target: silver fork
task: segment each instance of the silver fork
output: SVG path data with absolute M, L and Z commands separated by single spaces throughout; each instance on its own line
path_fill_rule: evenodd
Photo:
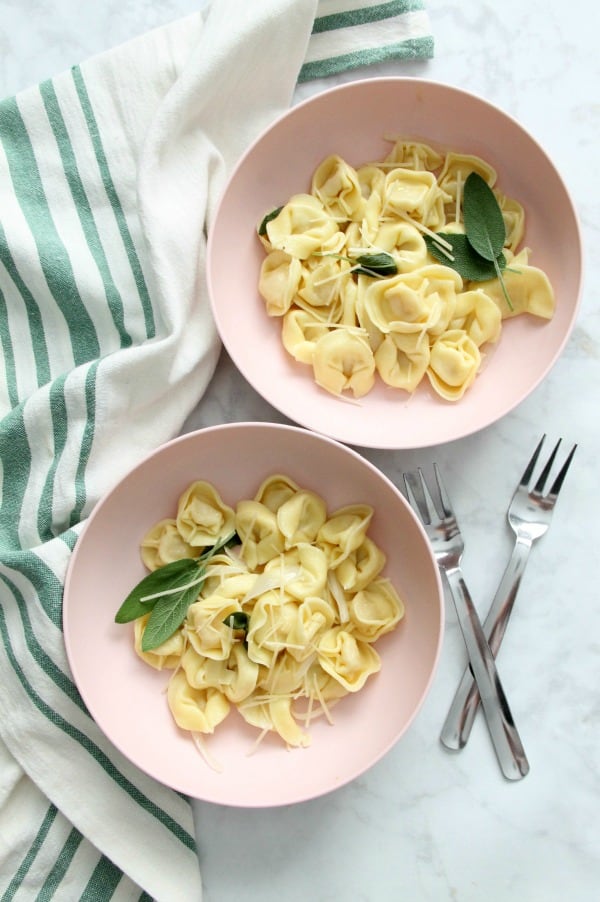
M 512 554 L 483 625 L 484 631 L 493 655 L 497 655 L 511 614 L 533 543 L 545 533 L 549 527 L 556 501 L 577 447 L 574 445 L 548 491 L 546 487 L 561 441 L 557 442 L 536 481 L 532 484 L 533 474 L 545 439 L 544 435 L 533 454 L 514 493 L 507 514 L 508 521 L 516 537 Z M 480 697 L 471 670 L 467 665 L 441 731 L 441 742 L 450 749 L 462 749 L 468 740 L 479 705 Z
M 519 780 L 529 772 L 529 765 L 496 669 L 495 662 L 463 576 L 460 566 L 464 544 L 448 495 L 442 482 L 438 467 L 434 463 L 434 469 L 441 506 L 441 515 L 437 510 L 421 470 L 405 473 L 404 479 L 408 500 L 422 521 L 431 544 L 438 565 L 445 577 L 452 597 L 471 666 L 479 691 L 489 731 L 502 772 L 507 779 Z

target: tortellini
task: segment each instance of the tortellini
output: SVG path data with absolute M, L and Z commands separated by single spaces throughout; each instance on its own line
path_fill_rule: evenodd
M 167 693 L 168 701 L 171 712 L 176 723 L 181 729 L 199 733 L 213 733 L 216 726 L 223 721 L 230 711 L 230 704 L 224 694 L 217 689 L 196 689 L 189 684 L 183 670 L 179 670 L 174 673 L 169 682 Z
M 160 521 L 147 533 L 142 542 L 141 549 L 142 560 L 148 570 L 152 571 L 173 561 L 187 557 L 195 557 L 201 554 L 202 548 L 193 546 L 184 540 L 177 526 L 176 520 L 172 518 L 167 518 Z
M 387 385 L 397 388 L 401 388 L 409 392 L 414 391 L 426 372 L 430 362 L 430 348 L 429 343 L 420 332 L 410 333 L 390 333 L 385 336 L 375 353 L 375 361 L 377 369 L 382 379 Z
M 483 158 L 454 150 L 442 152 L 421 141 L 397 138 L 385 159 L 354 166 L 337 154 L 328 155 L 314 170 L 309 193 L 294 194 L 281 208 L 266 216 L 259 235 L 266 252 L 257 286 L 268 316 L 280 318 L 282 346 L 296 362 L 311 369 L 314 383 L 336 397 L 364 398 L 379 383 L 410 394 L 425 382 L 443 400 L 457 402 L 477 378 L 485 347 L 500 340 L 504 320 L 524 313 L 548 321 L 556 305 L 552 286 L 545 272 L 529 264 L 529 250 L 518 250 L 525 234 L 524 206 L 498 189 L 496 169 Z M 480 176 L 494 192 L 505 224 L 504 254 L 507 264 L 501 278 L 472 282 L 431 255 L 425 238 L 439 232 L 465 233 L 462 204 L 465 181 L 472 172 Z M 383 272 L 376 259 L 384 259 L 389 266 Z
M 315 381 L 324 388 L 340 396 L 346 389 L 351 389 L 356 399 L 365 395 L 372 389 L 375 379 L 375 363 L 372 349 L 363 335 L 347 330 L 342 329 L 330 331 L 318 339 L 315 345 L 312 359 Z
M 142 540 L 141 553 L 149 571 L 177 559 L 196 557 L 209 541 L 220 544 L 205 566 L 205 575 L 180 627 L 163 644 L 149 652 L 141 650 L 149 613 L 134 621 L 134 649 L 154 669 L 171 671 L 166 700 L 177 727 L 196 736 L 213 733 L 233 708 L 262 734 L 278 734 L 288 747 L 306 747 L 310 742 L 310 719 L 322 715 L 332 723 L 331 707 L 347 694 L 359 691 L 370 677 L 381 669 L 381 660 L 372 643 L 398 626 L 406 607 L 389 579 L 383 575 L 387 556 L 368 534 L 374 511 L 370 505 L 358 502 L 330 511 L 321 495 L 278 472 L 263 479 L 253 498 L 242 499 L 230 508 L 213 485 L 204 481 L 193 482 L 179 499 L 177 516 L 159 521 Z M 224 530 L 235 531 L 240 544 L 221 547 Z
M 197 481 L 188 487 L 182 495 L 179 500 L 176 522 L 177 528 L 183 540 L 192 546 L 208 547 L 214 545 L 219 538 L 228 534 L 233 530 L 234 510 L 225 504 L 214 487 L 205 481 Z
M 334 217 L 339 217 L 350 220 L 360 218 L 364 205 L 364 200 L 356 171 L 339 156 L 334 155 L 325 159 L 314 172 L 312 183 L 312 194 L 319 198 L 327 210 L 331 212 Z
M 339 232 L 336 222 L 318 198 L 305 194 L 293 196 L 275 218 L 266 225 L 268 240 L 273 248 L 284 252 L 300 260 L 305 260 L 324 247 L 330 250 L 336 250 L 336 237 Z
M 501 312 L 503 319 L 512 317 L 522 313 L 528 313 L 546 319 L 551 319 L 554 312 L 554 302 L 552 290 L 548 277 L 542 270 L 528 264 L 528 252 L 525 248 L 520 254 L 511 260 L 510 268 L 505 271 L 504 279 L 505 287 L 511 299 L 512 309 L 505 304 L 502 287 L 497 279 L 481 283 L 481 287 L 496 304 Z
M 341 627 L 335 627 L 326 632 L 319 642 L 318 647 L 318 655 L 320 666 L 336 680 L 349 692 L 357 691 L 363 687 L 369 675 L 377 672 L 380 668 L 380 659 L 376 651 L 368 643 L 356 638 L 351 632 Z
M 299 260 L 280 250 L 273 250 L 264 260 L 261 267 L 259 290 L 267 305 L 267 311 L 270 316 L 284 315 L 289 309 L 299 288 L 302 275 L 302 267 Z
M 474 341 L 463 330 L 455 329 L 442 334 L 434 343 L 431 349 L 430 362 L 427 374 L 437 392 L 449 400 L 455 400 L 461 397 L 474 380 L 479 367 L 481 356 L 478 348 Z

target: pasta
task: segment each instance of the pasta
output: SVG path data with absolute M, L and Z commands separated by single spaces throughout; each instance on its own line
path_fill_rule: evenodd
M 497 170 L 480 157 L 451 150 L 442 154 L 423 142 L 397 139 L 385 159 L 355 168 L 335 153 L 322 160 L 313 173 L 309 194 L 296 194 L 264 220 L 258 234 L 265 250 L 258 286 L 268 316 L 281 318 L 281 342 L 290 356 L 311 369 L 315 383 L 334 396 L 364 397 L 379 383 L 412 394 L 425 379 L 436 394 L 451 402 L 460 400 L 479 374 L 486 347 L 499 341 L 504 320 L 525 313 L 548 321 L 554 315 L 555 297 L 546 273 L 529 264 L 529 248 L 518 249 L 526 229 L 523 206 L 497 189 Z M 502 276 L 477 282 L 431 255 L 427 241 L 438 233 L 464 233 L 463 188 L 470 173 L 476 173 L 494 193 L 505 226 L 504 257 L 507 264 Z M 394 271 L 371 271 L 360 259 L 384 254 Z
M 397 626 L 404 616 L 404 604 L 390 580 L 383 576 L 387 556 L 367 534 L 375 511 L 368 504 L 356 503 L 329 512 L 323 497 L 282 474 L 274 474 L 263 481 L 252 498 L 240 500 L 230 508 L 211 483 L 195 481 L 180 496 L 176 516 L 159 521 L 141 541 L 141 554 L 149 570 L 161 567 L 160 547 L 165 544 L 169 561 L 202 553 L 218 539 L 215 528 L 232 527 L 240 544 L 221 548 L 207 561 L 204 578 L 179 627 L 162 644 L 146 652 L 141 647 L 150 614 L 136 618 L 134 624 L 134 650 L 148 666 L 171 672 L 166 699 L 176 725 L 197 737 L 213 733 L 234 707 L 248 724 L 278 735 L 290 748 L 310 745 L 309 727 L 313 717 L 324 716 L 331 721 L 331 708 L 342 696 L 359 691 L 382 664 L 374 642 Z

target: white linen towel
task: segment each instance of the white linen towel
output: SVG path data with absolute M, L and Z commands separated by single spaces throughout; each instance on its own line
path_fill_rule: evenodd
M 366 0 L 214 0 L 208 10 L 160 28 L 0 103 L 0 482 L 0 893 L 3 900 L 201 899 L 201 883 L 189 801 L 141 773 L 113 748 L 89 716 L 69 673 L 62 633 L 62 589 L 67 563 L 83 522 L 100 497 L 144 455 L 176 434 L 206 388 L 216 364 L 220 344 L 208 308 L 203 277 L 206 227 L 229 169 L 259 132 L 290 105 L 296 83 L 388 59 L 427 58 L 434 52 L 427 15 L 420 0 L 377 3 Z

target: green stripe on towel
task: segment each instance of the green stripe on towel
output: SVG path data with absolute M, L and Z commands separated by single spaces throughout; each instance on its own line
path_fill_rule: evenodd
M 77 164 L 76 159 L 54 87 L 50 80 L 40 84 L 40 92 L 59 151 L 64 171 L 87 244 L 92 255 L 103 283 L 107 305 L 119 336 L 121 347 L 129 347 L 133 342 L 125 326 L 123 300 L 114 282 L 107 258 Z
M 69 527 L 73 526 L 81 521 L 87 498 L 85 475 L 85 468 L 90 456 L 95 432 L 96 398 L 96 386 L 100 361 L 95 361 L 90 366 L 86 374 L 84 390 L 86 413 L 86 419 L 82 437 L 78 464 L 75 479 L 75 504 L 71 513 Z
M 24 882 L 29 871 L 34 863 L 39 852 L 57 816 L 57 809 L 51 803 L 44 817 L 33 842 L 27 851 L 19 867 L 15 873 L 2 898 L 2 902 L 11 902 L 17 892 Z
M 39 504 L 37 522 L 38 533 L 42 542 L 48 541 L 55 537 L 53 509 L 54 484 L 56 472 L 67 442 L 68 418 L 64 392 L 66 373 L 57 379 L 50 385 L 49 404 L 52 426 L 53 455 L 51 463 L 47 473 Z
M 49 902 L 53 898 L 63 879 L 83 839 L 83 835 L 73 827 L 57 858 L 54 866 L 50 871 L 39 893 L 36 898 L 36 902 Z
M 4 100 L 2 107 L 3 130 L 1 136 L 8 162 L 15 194 L 38 249 L 40 264 L 49 288 L 58 307 L 63 314 L 69 328 L 74 361 L 78 365 L 99 356 L 100 348 L 93 322 L 79 294 L 68 253 L 61 240 L 48 204 L 28 130 L 21 116 L 16 98 Z
M 62 629 L 62 601 L 63 587 L 61 582 L 47 564 L 33 551 L 27 549 L 14 551 L 2 548 L 0 564 L 10 570 L 21 573 L 29 582 L 36 595 L 36 600 L 48 618 L 58 629 Z M 9 579 L 6 573 L 4 578 Z M 0 579 L 3 575 L 0 571 Z
M 112 897 L 118 885 L 123 878 L 123 874 L 110 860 L 103 856 L 100 859 L 89 879 L 87 884 L 77 902 L 98 902 L 98 900 L 107 900 Z
M 59 668 L 38 641 L 31 622 L 29 611 L 30 606 L 26 602 L 22 593 L 13 581 L 5 574 L 0 572 L 0 578 L 12 595 L 20 615 L 24 639 L 28 650 L 32 658 L 61 691 L 83 712 L 88 715 L 86 707 L 75 685 L 67 674 Z
M 23 417 L 24 404 L 19 404 L 0 422 L 0 457 L 5 480 L 10 474 L 10 492 L 4 490 L 0 512 L 0 551 L 20 549 L 20 540 L 18 532 L 20 514 L 24 496 L 27 489 L 32 459 Z
M 1 289 L 0 292 L 0 340 L 4 364 L 4 374 L 7 390 L 8 400 L 12 407 L 16 406 L 19 402 L 16 375 L 15 356 L 9 327 L 8 312 L 5 297 Z
M 343 55 L 305 63 L 301 69 L 298 81 L 304 82 L 318 78 L 326 77 L 356 68 L 382 62 L 391 59 L 418 59 L 431 58 L 433 54 L 433 39 L 428 36 L 420 38 L 408 39 L 399 43 L 348 53 Z
M 50 381 L 50 367 L 47 344 L 40 309 L 33 295 L 16 266 L 9 248 L 6 233 L 0 220 L 0 260 L 3 264 L 15 288 L 20 295 L 24 305 L 34 355 L 38 388 Z M 3 313 L 3 319 L 6 315 L 6 325 L 2 329 L 8 336 L 8 308 Z
M 107 196 L 111 204 L 112 208 L 135 281 L 143 311 L 147 338 L 153 338 L 156 333 L 156 328 L 151 300 L 144 275 L 126 219 L 118 193 L 111 175 L 99 128 L 95 116 L 82 72 L 80 66 L 74 66 L 71 71 L 72 76 L 94 148 L 96 159 Z
M 316 17 L 311 34 L 316 34 L 347 27 L 363 25 L 391 18 L 410 12 L 423 10 L 422 0 L 394 0 L 394 2 L 379 3 L 375 5 Z

